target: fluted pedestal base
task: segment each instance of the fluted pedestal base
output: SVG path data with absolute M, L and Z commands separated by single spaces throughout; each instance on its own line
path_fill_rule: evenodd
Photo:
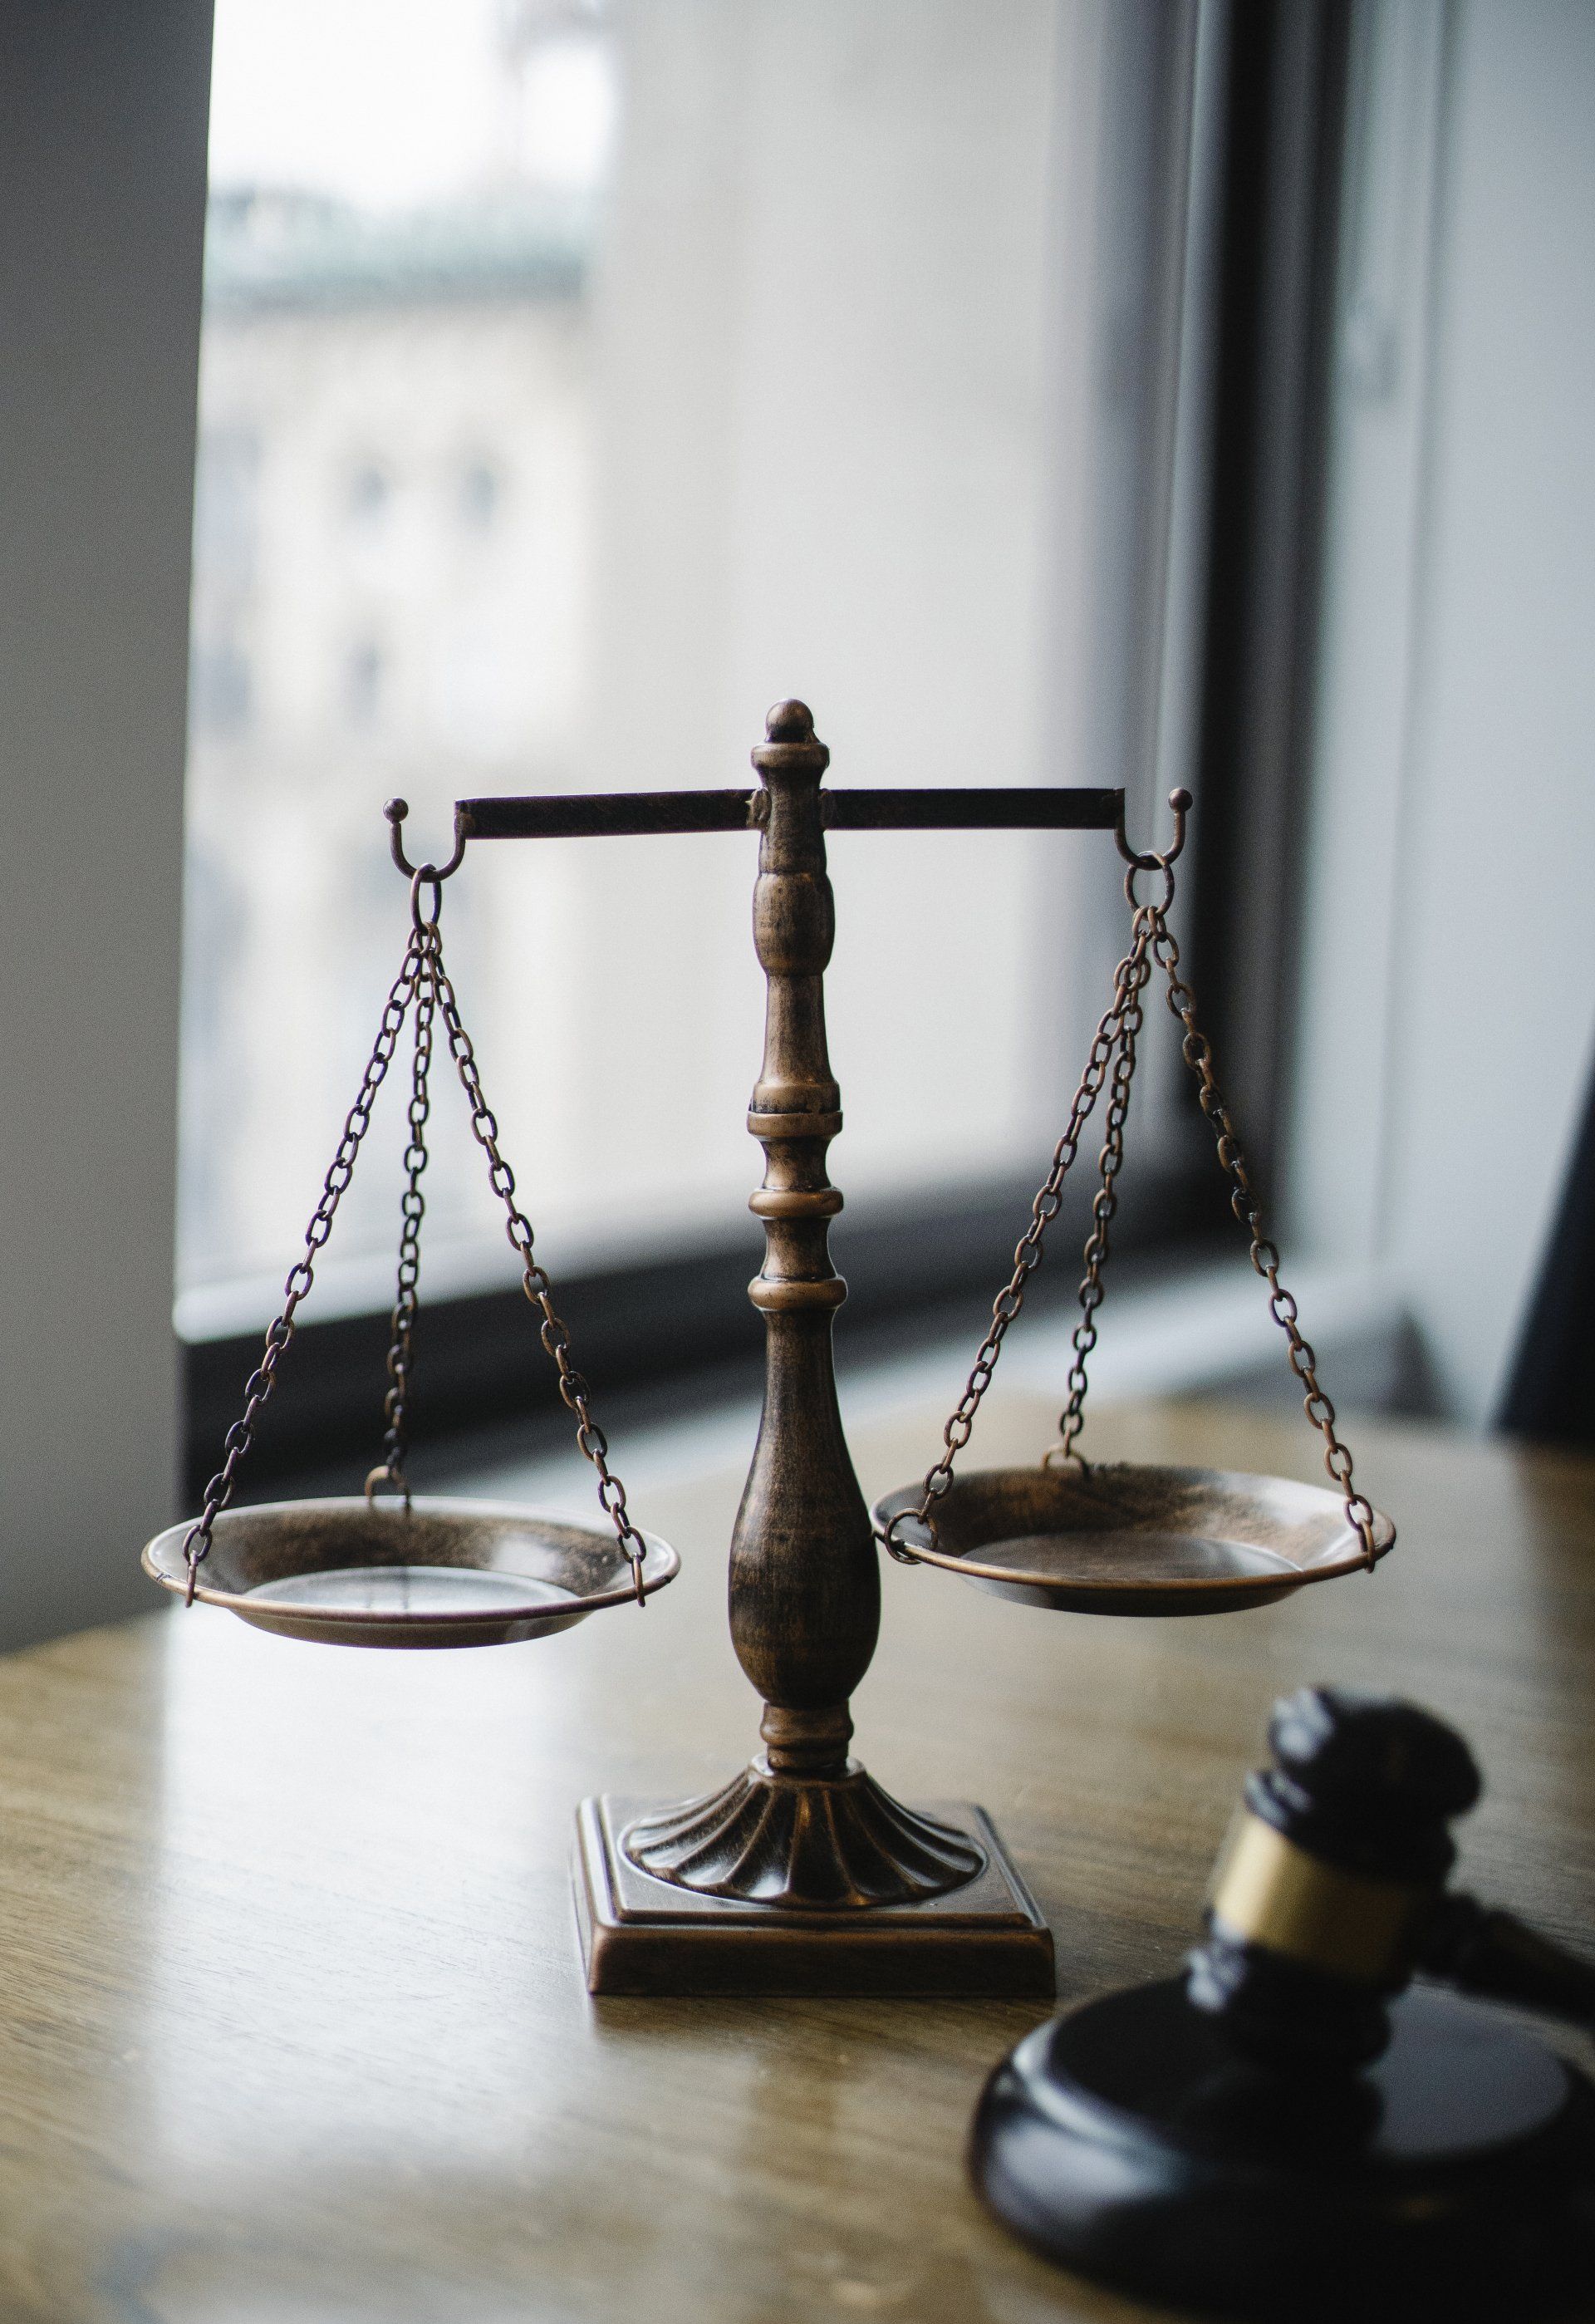
M 767 1762 L 756 1761 L 715 1794 L 644 1818 L 625 1830 L 621 1846 L 629 1863 L 652 1878 L 699 1893 L 785 1909 L 824 1910 L 912 1903 L 964 1886 L 985 1868 L 985 1851 L 960 1829 L 899 1806 L 855 1761 L 831 1778 L 800 1778 L 773 1772 Z
M 856 1767 L 832 1780 L 795 1784 L 756 1764 L 721 1793 L 682 1807 L 607 1797 L 585 1802 L 579 1812 L 574 1886 L 588 1986 L 594 1993 L 805 1994 L 1052 1998 L 1055 1987 L 1051 1934 L 982 1810 L 965 1804 L 904 1809 Z

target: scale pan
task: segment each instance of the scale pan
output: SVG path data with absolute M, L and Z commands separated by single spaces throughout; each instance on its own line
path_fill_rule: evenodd
M 196 1599 L 229 1610 L 256 1627 L 292 1637 L 350 1646 L 433 1648 L 498 1644 L 550 1636 L 601 1609 L 636 1601 L 632 1570 L 609 1525 L 473 1500 L 416 1498 L 408 1514 L 401 1502 L 349 1498 L 288 1501 L 225 1511 L 216 1519 L 210 1552 L 200 1566 Z M 191 1527 L 181 1523 L 150 1541 L 143 1554 L 143 1568 L 162 1586 L 181 1596 L 188 1584 L 183 1549 Z M 642 1589 L 646 1597 L 678 1572 L 679 1559 L 667 1543 L 643 1533 Z
M 1363 1566 L 1363 1546 L 1339 1496 L 1326 1489 L 1276 1478 L 1190 1468 L 1104 1463 L 1080 1473 L 1034 1468 L 977 1471 L 957 1477 L 936 1508 L 937 1540 L 932 1548 L 928 1529 L 907 1518 L 896 1538 L 915 1555 L 1006 1598 L 1057 1610 L 1143 1616 L 1197 1615 L 1247 1609 Z M 923 1488 L 917 1483 L 883 1497 L 873 1512 L 879 1528 L 917 1507 Z M 1384 1555 L 1396 1537 L 1390 1519 L 1375 1513 L 1374 1554 Z

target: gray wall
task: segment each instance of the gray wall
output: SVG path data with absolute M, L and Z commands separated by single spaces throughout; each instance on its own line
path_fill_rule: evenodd
M 174 1513 L 178 1382 L 171 1318 L 189 515 L 205 180 L 210 12 L 207 0 L 60 0 L 0 11 L 0 1644 L 9 1645 L 153 1602 L 135 1564 L 141 1540 Z
M 1496 1412 L 1565 1169 L 1595 1036 L 1595 949 L 1589 941 L 1589 866 L 1595 851 L 1595 10 L 1583 0 L 1386 0 L 1360 10 L 1360 163 L 1349 216 L 1328 646 L 1313 845 L 1293 1188 L 1296 1224 L 1323 1256 L 1389 1267 L 1419 1327 L 1441 1406 L 1482 1425 Z

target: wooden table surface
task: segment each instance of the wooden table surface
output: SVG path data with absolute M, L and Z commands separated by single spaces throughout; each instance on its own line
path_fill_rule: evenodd
M 983 2073 L 1036 2013 L 1010 2004 L 588 1999 L 577 1963 L 567 1871 L 572 1809 L 588 1790 L 684 1794 L 724 1776 L 751 1748 L 755 1709 L 724 1632 L 724 1552 L 741 1480 L 731 1471 L 653 1495 L 642 1517 L 678 1543 L 687 1572 L 643 1616 L 614 1612 L 542 1644 L 453 1655 L 374 1655 L 276 1641 L 201 1609 L 84 1634 L 0 1662 L 0 2313 L 8 2324 L 826 2324 L 826 2319 L 1000 2324 L 1142 2313 L 1033 2260 L 985 2218 L 963 2179 L 963 2132 Z M 1595 1880 L 1589 1688 L 1595 1664 L 1595 1464 L 1393 1429 L 1358 1430 L 1359 1475 L 1403 1530 L 1381 1572 L 1307 1591 L 1273 1609 L 1207 1620 L 1139 1623 L 1047 1615 L 993 1600 L 934 1572 L 887 1567 L 881 1652 L 856 1704 L 863 1757 L 905 1798 L 975 1797 L 991 1811 L 1056 1930 L 1065 1999 L 1174 1969 L 1195 1928 L 1209 1865 L 1277 1693 L 1314 1678 L 1397 1687 L 1457 1720 L 1482 1757 L 1489 1794 L 1464 1829 L 1462 1877 L 1576 1942 L 1589 1942 Z M 1222 1407 L 1163 1406 L 1101 1416 L 1093 1451 L 1317 1475 L 1306 1427 Z M 862 1431 L 854 1452 L 871 1493 L 922 1468 L 933 1423 Z M 1050 1416 L 1016 1397 L 982 1422 L 986 1460 L 1034 1457 Z

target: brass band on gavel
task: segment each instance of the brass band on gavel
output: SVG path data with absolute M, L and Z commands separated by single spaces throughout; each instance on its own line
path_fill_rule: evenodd
M 1386 1879 L 1346 1869 L 1311 1853 L 1247 1808 L 1237 1815 L 1215 1868 L 1209 1904 L 1212 1927 L 1234 1943 L 1256 1945 L 1328 1974 L 1378 1987 L 1401 1984 L 1410 1973 L 1417 1946 L 1441 1885 Z

